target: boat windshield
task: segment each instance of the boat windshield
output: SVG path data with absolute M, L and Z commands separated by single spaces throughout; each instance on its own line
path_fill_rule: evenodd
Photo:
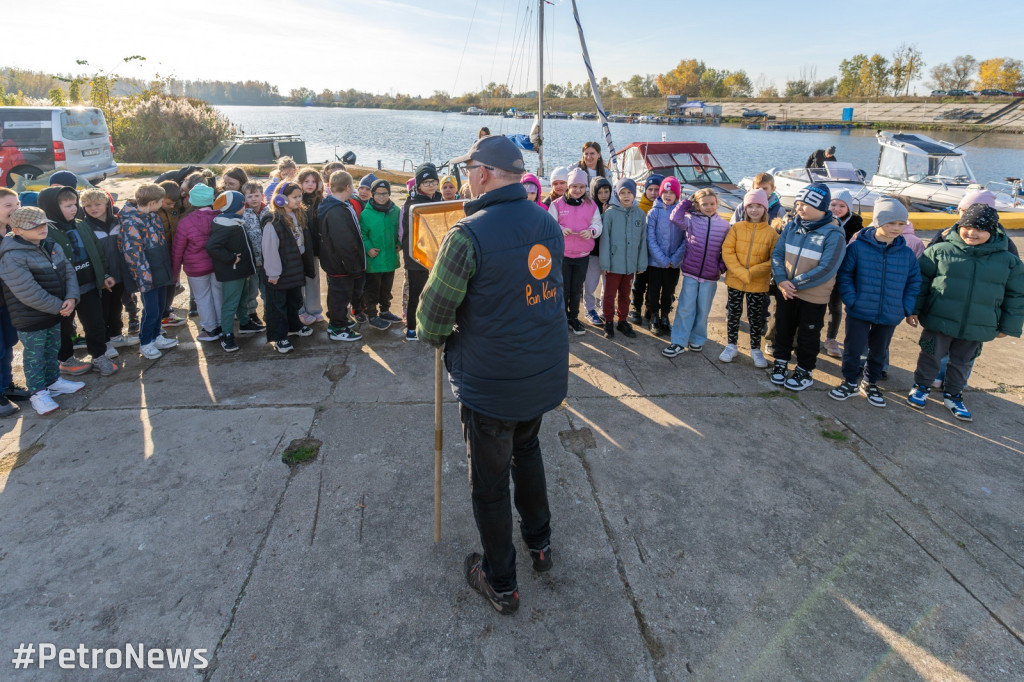
M 961 155 L 923 156 L 908 154 L 906 162 L 908 178 L 912 181 L 925 180 L 923 179 L 950 181 L 960 184 L 969 184 L 975 180 Z
M 683 183 L 699 185 L 704 184 L 733 183 L 711 154 L 698 154 L 676 153 L 674 154 L 651 154 L 646 158 L 653 168 L 652 172 L 664 175 L 673 175 Z

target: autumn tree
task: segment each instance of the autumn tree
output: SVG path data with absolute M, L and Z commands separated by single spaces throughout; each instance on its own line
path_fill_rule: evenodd
M 48 98 L 53 106 L 67 106 L 67 99 L 64 90 L 60 88 L 52 88 L 48 93 Z
M 562 98 L 566 96 L 564 87 L 554 83 L 547 83 L 544 88 L 543 94 L 545 98 L 551 99 L 556 98 Z
M 946 90 L 955 89 L 967 89 L 978 68 L 977 60 L 971 55 L 956 56 L 950 63 L 941 63 L 932 68 L 930 73 L 931 79 L 930 85 L 934 88 Z
M 1008 58 L 993 58 L 981 62 L 978 66 L 978 76 L 974 86 L 978 89 L 1001 89 L 1013 92 L 1024 84 L 1024 64 L 1019 60 Z
M 841 97 L 857 96 L 862 94 L 861 75 L 862 68 L 868 63 L 868 57 L 864 54 L 856 54 L 848 59 L 844 59 L 839 66 L 839 80 L 836 90 L 836 94 Z
M 731 73 L 723 79 L 723 86 L 725 90 L 725 95 L 729 97 L 747 97 L 751 95 L 753 90 L 753 86 L 745 71 L 740 70 Z
M 664 74 L 659 75 L 656 79 L 656 83 L 659 90 L 663 95 L 696 95 L 700 90 L 700 83 L 702 75 L 707 69 L 704 62 L 691 59 L 684 59 L 672 70 Z
M 909 87 L 911 82 L 922 75 L 925 66 L 920 51 L 916 45 L 908 45 L 903 42 L 893 53 L 891 67 L 891 82 L 893 95 L 909 94 Z
M 657 77 L 651 74 L 644 76 L 636 74 L 626 81 L 622 83 L 622 88 L 629 97 L 658 97 L 661 93 L 656 82 Z
M 729 71 L 711 68 L 707 68 L 701 74 L 698 85 L 698 93 L 700 97 L 705 99 L 714 98 L 720 98 L 724 96 L 726 90 L 724 84 L 726 78 L 731 75 Z
M 620 84 L 611 82 L 609 78 L 605 75 L 598 83 L 598 90 L 602 98 L 621 97 L 623 96 L 622 89 Z

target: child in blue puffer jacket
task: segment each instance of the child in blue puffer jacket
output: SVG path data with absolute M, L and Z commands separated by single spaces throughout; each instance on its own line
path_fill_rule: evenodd
M 671 222 L 670 216 L 674 206 L 680 198 L 681 189 L 679 181 L 674 177 L 667 177 L 660 183 L 659 194 L 647 216 L 647 234 L 649 265 L 647 271 L 646 313 L 645 320 L 649 318 L 650 330 L 659 336 L 672 333 L 669 317 L 680 275 L 679 267 L 685 252 L 685 234 Z
M 864 396 L 872 406 L 885 407 L 886 402 L 877 385 L 888 356 L 888 348 L 895 328 L 905 317 L 911 326 L 918 326 L 912 315 L 921 285 L 921 273 L 917 259 L 902 235 L 909 216 L 907 210 L 901 202 L 884 196 L 875 201 L 872 226 L 862 229 L 850 243 L 837 275 L 836 285 L 846 309 L 846 331 L 842 367 L 844 381 L 828 394 L 834 399 L 842 401 L 857 393 Z M 869 352 L 862 379 L 861 355 L 866 345 Z

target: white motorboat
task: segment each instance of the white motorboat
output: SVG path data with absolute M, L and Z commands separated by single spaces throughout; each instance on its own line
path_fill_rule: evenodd
M 916 209 L 953 212 L 967 191 L 984 188 L 976 179 L 967 162 L 965 152 L 952 143 L 941 140 L 937 141 L 925 135 L 879 131 L 876 136 L 880 147 L 878 169 L 869 184 L 874 191 L 886 194 L 904 196 Z M 995 191 L 997 195 L 996 210 L 1001 211 L 1024 211 L 1024 206 L 1012 193 Z
M 786 170 L 772 169 L 768 171 L 774 176 L 777 194 L 783 206 L 791 210 L 794 206 L 795 198 L 800 191 L 810 183 L 817 182 L 826 184 L 833 196 L 840 190 L 846 190 L 852 195 L 855 205 L 851 207 L 854 212 L 871 211 L 875 201 L 880 195 L 865 184 L 863 175 L 850 162 L 825 162 L 824 168 L 799 168 Z M 738 184 L 747 191 L 753 187 L 753 177 L 744 177 Z

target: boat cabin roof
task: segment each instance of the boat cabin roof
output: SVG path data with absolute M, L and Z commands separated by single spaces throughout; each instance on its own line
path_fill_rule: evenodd
M 914 153 L 930 155 L 955 156 L 963 156 L 962 152 L 955 150 L 943 143 L 934 140 L 926 136 L 915 134 L 896 133 L 892 134 L 880 133 L 879 138 L 881 142 L 900 149 L 908 153 Z

